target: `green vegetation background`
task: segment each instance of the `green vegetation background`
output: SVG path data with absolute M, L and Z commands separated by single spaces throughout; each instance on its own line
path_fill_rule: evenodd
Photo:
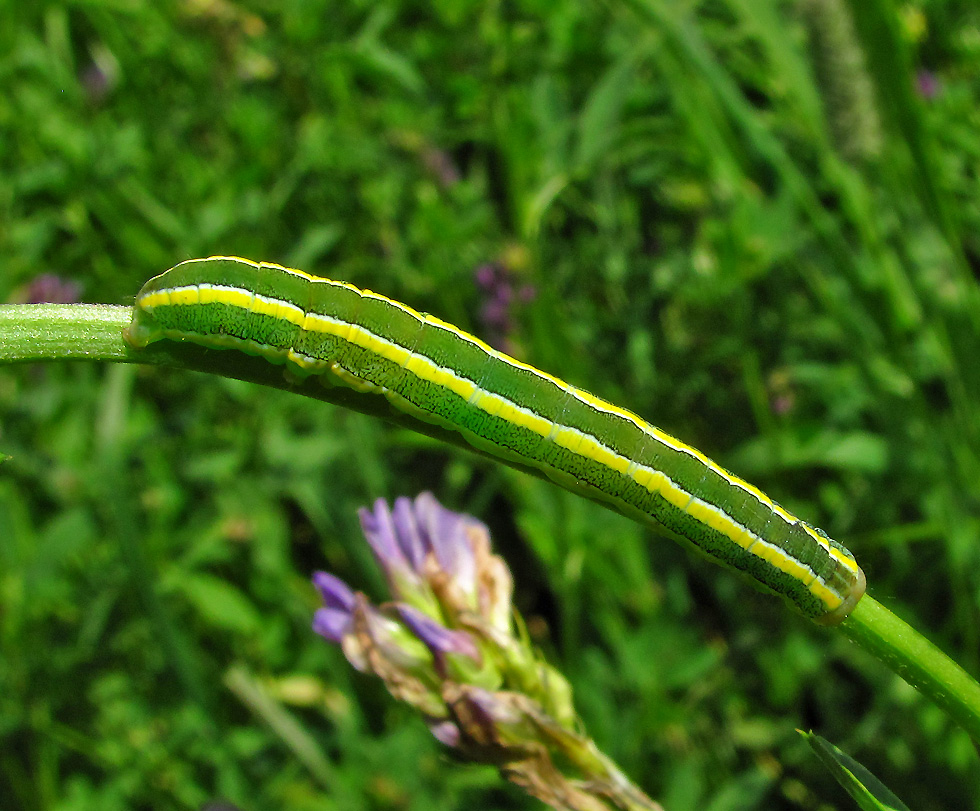
M 80 282 L 84 302 L 129 303 L 144 280 L 183 259 L 223 252 L 280 262 L 376 289 L 487 337 L 504 338 L 522 358 L 633 409 L 704 450 L 855 551 L 876 597 L 920 627 L 975 674 L 980 668 L 980 313 L 975 276 L 980 256 L 980 14 L 971 0 L 797 0 L 609 0 L 329 0 L 0 2 L 0 300 L 23 300 L 41 272 Z M 0 524 L 0 805 L 4 810 L 191 809 L 222 796 L 249 810 L 535 808 L 487 767 L 456 767 L 419 722 L 310 633 L 312 569 L 326 567 L 378 598 L 381 582 L 359 537 L 357 506 L 426 489 L 487 521 L 517 577 L 517 599 L 538 642 L 573 681 L 582 717 L 600 745 L 670 810 L 851 808 L 794 730 L 811 727 L 860 759 L 916 809 L 974 808 L 979 787 L 976 750 L 937 710 L 861 651 L 666 540 L 553 487 L 359 415 L 227 380 L 158 370 L 77 364 L 4 368 L 0 377 Z M 506 268 L 515 295 L 504 324 L 493 322 L 475 271 L 487 262 Z

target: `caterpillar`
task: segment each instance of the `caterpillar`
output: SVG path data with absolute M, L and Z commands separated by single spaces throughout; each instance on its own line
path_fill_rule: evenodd
M 456 327 L 377 293 L 277 265 L 224 256 L 185 261 L 147 282 L 138 294 L 125 339 L 136 350 L 162 339 L 190 342 L 214 349 L 236 349 L 283 365 L 290 380 L 320 375 L 326 383 L 347 386 L 368 396 L 384 396 L 393 408 L 412 418 L 460 433 L 476 450 L 536 470 L 562 487 L 585 494 L 640 522 L 664 526 L 711 558 L 752 577 L 766 589 L 780 595 L 815 622 L 829 625 L 841 622 L 865 593 L 865 575 L 845 546 L 791 514 L 758 489 L 633 413 L 498 351 Z

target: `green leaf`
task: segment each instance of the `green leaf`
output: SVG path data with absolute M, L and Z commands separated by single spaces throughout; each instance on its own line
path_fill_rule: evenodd
M 817 756 L 840 784 L 856 800 L 862 811 L 909 811 L 908 807 L 867 769 L 821 736 L 800 730 L 800 734 L 805 738 Z
M 592 90 L 586 102 L 580 118 L 578 127 L 579 135 L 575 158 L 575 169 L 584 174 L 589 172 L 600 156 L 607 151 L 619 133 L 621 113 L 628 95 L 634 84 L 634 60 L 631 53 L 611 66 Z
M 224 631 L 247 634 L 255 632 L 261 626 L 261 614 L 240 590 L 229 583 L 210 574 L 183 574 L 179 581 L 178 588 L 197 610 L 203 620 L 212 626 Z
M 786 431 L 765 437 L 759 437 L 744 443 L 730 457 L 733 465 L 740 470 L 752 473 L 820 467 L 866 473 L 879 473 L 886 468 L 888 460 L 888 446 L 886 441 L 878 435 L 859 430 L 846 432 L 827 429 L 821 429 L 809 434 L 804 431 Z M 778 453 L 774 454 L 774 441 Z

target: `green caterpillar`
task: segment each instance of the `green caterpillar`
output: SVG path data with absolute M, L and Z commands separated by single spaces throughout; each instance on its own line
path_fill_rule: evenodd
M 469 443 L 483 452 L 539 470 L 559 485 L 586 494 L 637 520 L 667 527 L 716 560 L 747 573 L 770 590 L 786 597 L 805 615 L 822 624 L 838 624 L 854 607 L 865 591 L 865 576 L 848 549 L 783 509 L 755 487 L 733 475 L 697 451 L 631 413 L 504 354 L 451 325 L 375 293 L 292 269 L 229 256 L 186 261 L 147 282 L 136 298 L 133 320 L 124 337 L 136 349 L 162 339 L 188 341 L 215 349 L 233 348 L 285 365 L 289 376 L 319 375 L 368 395 L 387 397 L 393 407 L 414 418 L 459 432 Z

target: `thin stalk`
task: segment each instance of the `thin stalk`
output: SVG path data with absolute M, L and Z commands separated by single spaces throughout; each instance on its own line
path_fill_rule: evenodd
M 980 684 L 936 646 L 884 606 L 869 595 L 865 595 L 852 612 L 839 626 L 843 632 L 885 664 L 905 681 L 927 696 L 968 732 L 975 741 L 980 741 Z

